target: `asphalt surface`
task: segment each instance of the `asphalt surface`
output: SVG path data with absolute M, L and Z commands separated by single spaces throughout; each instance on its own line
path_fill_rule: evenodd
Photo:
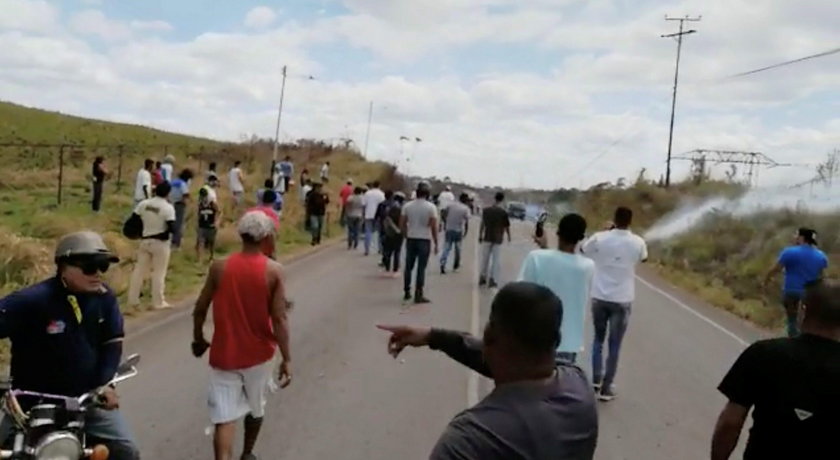
M 296 303 L 291 318 L 294 381 L 290 387 L 271 395 L 257 452 L 263 459 L 425 459 L 449 419 L 492 389 L 492 382 L 481 379 L 435 351 L 411 349 L 395 360 L 386 354 L 386 334 L 374 328 L 377 323 L 424 324 L 478 332 L 486 319 L 493 292 L 475 288 L 477 255 L 474 232 L 465 245 L 461 272 L 441 276 L 434 261 L 428 269 L 427 295 L 434 301 L 431 305 L 407 308 L 401 304 L 402 280 L 383 278 L 372 254 L 369 258 L 338 245 L 287 265 L 290 294 Z M 707 459 L 712 429 L 724 401 L 714 388 L 744 346 L 759 337 L 758 331 L 671 288 L 647 274 L 640 280 L 616 382 L 619 398 L 599 405 L 600 433 L 596 458 L 607 460 Z M 157 327 L 145 328 L 127 339 L 126 353 L 142 353 L 141 375 L 119 387 L 123 406 L 145 459 L 212 459 L 212 447 L 206 402 L 208 375 L 207 359 L 194 359 L 190 353 L 191 318 L 186 311 L 174 314 Z M 532 247 L 525 226 L 517 225 L 513 243 L 504 247 L 501 282 L 515 280 L 520 262 Z M 589 354 L 579 357 L 579 364 L 589 373 Z

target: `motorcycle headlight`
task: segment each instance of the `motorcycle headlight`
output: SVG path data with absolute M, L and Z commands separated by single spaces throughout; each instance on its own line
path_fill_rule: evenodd
M 70 433 L 62 432 L 55 432 L 47 435 L 39 442 L 34 451 L 34 458 L 37 460 L 79 460 L 83 454 L 83 449 L 77 437 Z

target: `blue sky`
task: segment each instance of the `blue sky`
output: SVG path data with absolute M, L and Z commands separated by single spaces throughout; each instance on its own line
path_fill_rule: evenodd
M 643 0 L 355 0 L 229 1 L 1 0 L 0 39 L 0 97 L 19 103 L 88 116 L 138 123 L 230 140 L 248 134 L 273 135 L 281 66 L 290 66 L 282 139 L 351 137 L 362 146 L 370 100 L 376 104 L 368 156 L 395 162 L 414 173 L 453 177 L 476 183 L 542 187 L 581 186 L 635 176 L 642 167 L 657 177 L 663 170 L 676 43 L 658 36 L 675 30 L 676 24 L 662 20 L 665 14 L 703 14 L 703 20 L 685 42 L 674 152 L 706 148 L 762 151 L 781 162 L 816 163 L 840 143 L 840 55 L 738 79 L 721 79 L 727 75 L 836 47 L 840 1 L 813 0 L 799 6 L 784 0 L 686 0 L 674 2 Z M 763 182 L 780 184 L 811 176 L 810 168 L 763 172 Z M 423 143 L 400 145 L 402 135 L 423 138 Z

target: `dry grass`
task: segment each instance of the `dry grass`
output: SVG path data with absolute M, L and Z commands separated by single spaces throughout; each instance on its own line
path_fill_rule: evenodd
M 773 265 L 780 250 L 791 243 L 790 239 L 796 228 L 803 225 L 814 227 L 822 235 L 821 248 L 829 255 L 830 265 L 828 276 L 840 276 L 840 236 L 834 231 L 840 223 L 840 214 L 818 215 L 795 211 L 776 211 L 745 218 L 736 218 L 722 214 L 712 216 L 688 232 L 666 241 L 651 244 L 651 259 L 661 275 L 678 286 L 696 294 L 710 303 L 766 328 L 775 329 L 782 327 L 783 315 L 779 300 L 781 295 L 781 279 L 776 280 L 770 287 L 763 287 L 762 281 L 767 270 Z M 616 206 L 623 205 L 635 210 L 634 227 L 640 234 L 661 217 L 673 210 L 687 197 L 734 196 L 744 191 L 738 186 L 717 182 L 710 182 L 699 186 L 683 183 L 666 190 L 645 183 L 623 190 L 591 190 L 582 195 L 575 206 L 596 226 L 609 219 Z
M 107 183 L 102 213 L 97 215 L 89 210 L 90 188 L 86 180 L 87 160 L 84 167 L 64 169 L 63 205 L 56 206 L 56 170 L 28 171 L 4 170 L 0 178 L 0 217 L 0 254 L 4 254 L 0 277 L 0 297 L 52 274 L 52 252 L 57 238 L 74 231 L 89 229 L 100 232 L 122 261 L 106 275 L 109 283 L 124 300 L 133 264 L 136 243 L 122 237 L 120 227 L 132 208 L 132 184 L 126 184 L 118 191 L 113 183 Z M 378 163 L 367 163 L 354 151 L 316 148 L 291 152 L 298 172 L 305 167 L 314 173 L 324 161 L 330 160 L 333 180 L 325 188 L 334 201 L 329 211 L 329 236 L 342 235 L 337 220 L 339 212 L 337 193 L 345 178 L 352 177 L 358 182 L 389 179 L 392 173 L 388 166 Z M 256 204 L 255 190 L 261 187 L 270 161 L 259 161 L 260 156 L 266 158 L 270 154 L 262 148 L 245 167 L 246 204 L 237 210 L 225 185 L 224 175 L 235 157 L 218 159 L 223 188 L 218 193 L 223 209 L 223 221 L 217 240 L 217 254 L 223 255 L 235 250 L 240 242 L 234 224 L 241 213 Z M 206 261 L 198 262 L 193 250 L 195 239 L 195 209 L 188 209 L 183 249 L 173 254 L 167 279 L 167 296 L 174 301 L 194 292 L 202 281 L 206 270 Z M 282 254 L 291 252 L 309 244 L 309 236 L 303 229 L 303 207 L 296 188 L 287 196 L 278 239 L 278 250 Z M 194 158 L 180 161 L 175 168 L 191 167 L 196 171 L 206 160 Z M 133 167 L 130 176 L 137 172 Z M 139 312 L 125 311 L 130 315 Z M 141 157 L 135 157 L 139 165 Z M 196 176 L 203 177 L 203 171 Z

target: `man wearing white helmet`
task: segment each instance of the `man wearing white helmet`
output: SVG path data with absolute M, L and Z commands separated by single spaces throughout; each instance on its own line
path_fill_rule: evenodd
M 123 319 L 115 293 L 104 283 L 102 276 L 119 259 L 109 251 L 99 234 L 87 231 L 67 235 L 59 241 L 54 258 L 57 268 L 55 276 L 0 299 L 0 338 L 10 338 L 12 343 L 11 375 L 15 389 L 74 397 L 78 397 L 103 386 L 114 377 L 121 360 L 123 336 Z M 118 410 L 119 402 L 115 390 L 105 389 L 103 404 L 87 412 L 85 429 L 89 444 L 106 444 L 112 460 L 139 460 L 139 453 L 127 424 Z M 6 416 L 0 426 L 0 442 L 6 441 L 11 427 Z
M 287 387 L 291 382 L 291 361 L 287 312 L 292 307 L 286 297 L 284 274 L 281 265 L 265 256 L 262 251 L 263 240 L 274 238 L 275 224 L 264 212 L 250 210 L 239 220 L 238 229 L 242 242 L 242 250 L 212 264 L 205 284 L 195 305 L 192 350 L 194 356 L 200 357 L 210 348 L 211 383 L 208 402 L 212 421 L 215 425 L 214 445 L 215 459 L 232 459 L 236 422 L 244 417 L 245 434 L 241 459 L 246 460 L 256 459 L 253 452 L 262 424 L 268 388 L 273 388 L 272 374 L 275 352 L 278 347 L 282 358 L 279 375 L 280 387 Z M 212 303 L 214 329 L 211 344 L 205 340 L 203 328 Z

